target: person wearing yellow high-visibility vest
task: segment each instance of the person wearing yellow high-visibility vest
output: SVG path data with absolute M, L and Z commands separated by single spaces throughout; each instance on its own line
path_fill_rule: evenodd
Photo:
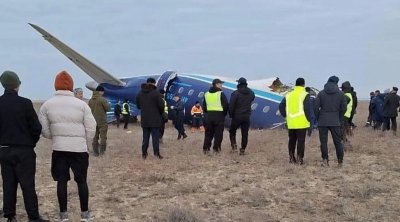
M 345 96 L 347 107 L 346 111 L 344 114 L 342 129 L 342 138 L 343 142 L 344 150 L 345 151 L 352 148 L 349 138 L 352 134 L 351 123 L 351 118 L 353 111 L 352 112 L 353 106 L 353 101 L 354 103 L 353 97 L 351 93 L 351 85 L 349 81 L 345 81 L 344 83 L 343 81 L 341 88 Z
M 305 137 L 306 137 L 307 130 L 310 126 L 310 112 L 309 99 L 310 95 L 306 92 L 305 87 L 305 80 L 302 78 L 298 78 L 295 85 L 294 89 L 286 95 L 279 105 L 279 109 L 282 116 L 286 119 L 288 131 L 289 139 L 288 147 L 289 153 L 289 163 L 295 163 L 298 161 L 300 165 L 304 164 Z M 297 143 L 297 161 L 295 155 L 296 145 Z
M 165 129 L 165 125 L 167 121 L 168 123 L 168 107 L 167 103 L 165 99 L 165 91 L 164 89 L 160 89 L 159 92 L 163 100 L 165 105 L 164 107 L 164 111 L 162 115 L 161 128 L 160 126 L 159 133 L 159 143 L 162 144 L 163 144 L 163 137 Z
M 222 85 L 224 82 L 219 79 L 214 79 L 212 82 L 212 87 L 210 87 L 209 91 L 205 93 L 204 97 L 203 106 L 203 110 L 205 114 L 205 136 L 203 146 L 203 150 L 204 154 L 209 155 L 212 143 L 213 138 L 214 140 L 213 149 L 215 153 L 219 153 L 221 150 L 221 145 L 223 138 L 223 134 L 225 118 L 227 114 L 229 105 L 226 97 L 222 90 Z
M 122 109 L 121 114 L 123 115 L 124 123 L 124 129 L 127 129 L 128 128 L 128 124 L 130 119 L 130 110 L 129 101 L 126 99 L 125 99 L 123 104 L 122 105 Z
M 331 76 L 328 80 L 324 87 L 324 89 L 319 92 L 315 101 L 314 108 L 314 112 L 317 118 L 318 124 L 321 154 L 322 158 L 321 166 L 325 167 L 329 167 L 328 139 L 328 132 L 330 131 L 332 136 L 333 142 L 335 146 L 337 159 L 339 167 L 342 166 L 344 154 L 343 150 L 343 146 L 341 132 L 341 123 L 343 122 L 344 114 L 347 108 L 346 101 L 344 93 L 340 90 L 338 86 L 339 78 L 336 76 Z

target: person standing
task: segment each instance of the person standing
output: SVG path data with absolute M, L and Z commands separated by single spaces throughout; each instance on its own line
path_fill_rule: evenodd
M 11 71 L 4 71 L 0 77 L 0 81 L 5 90 L 3 95 L 0 98 L 0 161 L 3 184 L 3 216 L 11 222 L 15 221 L 18 183 L 21 187 L 26 211 L 30 222 L 34 221 L 39 222 L 49 221 L 41 218 L 39 214 L 38 204 L 38 200 L 35 188 L 36 156 L 34 149 L 39 140 L 42 128 L 35 111 L 31 100 L 18 96 L 21 82 L 17 74 Z
M 128 129 L 128 126 L 130 118 L 130 108 L 128 99 L 125 99 L 123 104 L 122 105 L 122 112 L 121 112 L 123 116 L 124 122 L 124 129 Z
M 142 152 L 142 158 L 146 159 L 148 155 L 147 151 L 149 146 L 150 133 L 151 134 L 153 146 L 153 150 L 154 154 L 157 158 L 162 159 L 159 149 L 159 128 L 161 127 L 162 115 L 164 111 L 165 105 L 164 101 L 159 93 L 156 88 L 156 82 L 154 78 L 148 78 L 146 83 L 141 85 L 141 90 L 136 98 L 136 102 L 137 108 L 141 110 L 141 125 L 143 133 Z
M 367 118 L 367 121 L 365 127 L 373 126 L 374 121 L 373 117 L 373 113 L 372 102 L 375 96 L 375 92 L 370 92 L 370 99 L 369 106 L 368 110 L 369 114 Z
M 314 105 L 316 97 L 316 93 L 309 87 L 305 87 L 306 92 L 310 95 L 309 100 L 309 108 L 310 126 L 307 131 L 307 135 L 310 137 L 311 136 L 314 129 L 316 129 L 317 125 L 316 117 L 314 113 Z
M 298 78 L 295 85 L 294 89 L 286 95 L 279 105 L 279 110 L 281 114 L 286 120 L 289 136 L 288 150 L 289 150 L 289 163 L 297 163 L 295 156 L 296 142 L 297 144 L 297 159 L 301 165 L 304 164 L 304 160 L 305 140 L 307 130 L 310 126 L 310 100 L 309 102 L 310 95 L 306 92 L 305 87 L 305 80 L 302 78 Z
M 323 90 L 318 93 L 314 108 L 314 112 L 318 119 L 318 124 L 320 144 L 321 153 L 322 159 L 322 163 L 321 165 L 326 167 L 329 166 L 328 145 L 327 147 L 328 137 L 328 131 L 330 131 L 332 136 L 336 151 L 337 158 L 338 162 L 338 166 L 341 167 L 343 163 L 344 154 L 342 141 L 341 130 L 341 122 L 343 122 L 343 118 L 345 113 L 346 113 L 347 107 L 346 99 L 343 92 L 339 90 L 338 84 L 339 78 L 335 76 L 331 76 L 325 85 Z
M 192 127 L 191 129 L 192 133 L 196 131 L 197 128 L 200 128 L 200 131 L 203 132 L 204 132 L 203 121 L 203 110 L 201 106 L 199 101 L 196 101 L 194 106 L 193 106 L 191 110 L 192 122 Z
M 210 88 L 208 92 L 205 93 L 204 98 L 203 105 L 205 116 L 205 136 L 203 146 L 203 150 L 204 154 L 208 155 L 209 154 L 213 139 L 214 139 L 213 149 L 215 153 L 219 153 L 221 150 L 221 145 L 223 138 L 223 134 L 225 117 L 227 114 L 229 105 L 226 97 L 222 90 L 222 85 L 224 82 L 219 79 L 214 79 Z
M 73 86 L 73 79 L 66 71 L 62 71 L 55 78 L 55 86 L 56 92 L 54 97 L 48 100 L 41 106 L 39 114 L 39 120 L 43 127 L 42 135 L 46 138 L 53 140 L 52 151 L 51 173 L 53 178 L 57 183 L 57 195 L 60 212 L 60 216 L 59 221 L 69 221 L 67 206 L 68 193 L 67 190 L 67 184 L 70 179 L 70 168 L 74 174 L 74 179 L 77 184 L 81 210 L 81 221 L 88 221 L 94 218 L 89 210 L 88 204 L 89 200 L 89 192 L 87 182 L 87 174 L 89 163 L 89 158 L 87 142 L 92 140 L 96 131 L 96 122 L 88 105 L 84 102 L 74 97 L 72 90 Z
M 341 87 L 343 92 L 345 96 L 347 106 L 346 111 L 344 114 L 342 128 L 342 137 L 344 149 L 346 151 L 349 149 L 353 149 L 349 139 L 352 135 L 351 117 L 353 112 L 354 102 L 351 92 L 351 85 L 349 81 L 344 81 L 346 82 L 343 82 Z
M 187 138 L 187 134 L 185 133 L 184 124 L 184 105 L 178 94 L 177 94 L 175 95 L 174 95 L 173 99 L 175 102 L 175 106 L 171 106 L 170 108 L 174 114 L 174 125 L 178 132 L 178 136 L 177 138 L 178 140 Z
M 116 124 L 118 129 L 119 127 L 120 121 L 120 117 L 122 112 L 121 108 L 120 101 L 118 100 L 114 107 L 114 115 L 116 119 Z
M 238 83 L 237 88 L 231 95 L 229 103 L 229 115 L 232 119 L 230 129 L 229 131 L 231 147 L 232 147 L 232 152 L 237 152 L 236 133 L 237 130 L 240 126 L 242 138 L 241 140 L 240 155 L 244 155 L 248 142 L 248 133 L 250 125 L 251 105 L 255 98 L 255 95 L 253 91 L 247 87 L 247 80 L 242 77 L 237 80 Z
M 352 110 L 351 115 L 349 120 L 350 122 L 351 129 L 354 129 L 356 126 L 353 121 L 354 115 L 356 114 L 356 110 L 358 105 L 358 100 L 356 91 L 354 91 L 354 87 L 351 87 L 351 93 L 350 91 L 352 98 L 353 103 L 352 106 Z
M 397 94 L 398 89 L 397 87 L 393 87 L 389 93 L 385 96 L 384 101 L 384 107 L 383 105 L 385 122 L 384 124 L 383 131 L 392 129 L 391 130 L 393 131 L 393 135 L 396 135 L 397 127 L 397 123 L 396 119 L 398 115 L 399 101 L 400 100 L 398 95 Z
M 374 123 L 373 128 L 374 126 L 374 130 L 380 130 L 382 129 L 382 125 L 385 119 L 384 116 L 384 96 L 382 95 L 381 94 L 379 90 L 377 90 L 376 89 L 374 98 L 371 101 L 371 103 L 372 117 Z
M 106 99 L 103 97 L 104 93 L 104 88 L 99 85 L 93 93 L 92 97 L 88 103 L 94 117 L 97 123 L 95 136 L 92 143 L 93 149 L 95 156 L 103 155 L 106 152 L 107 136 L 108 127 L 106 117 L 108 111 L 110 111 L 110 106 Z M 98 142 L 100 138 L 100 143 Z
M 159 143 L 162 144 L 163 144 L 163 137 L 165 129 L 165 125 L 168 121 L 168 107 L 167 103 L 165 99 L 165 91 L 164 89 L 160 89 L 159 92 L 164 103 L 164 111 L 162 115 L 162 117 L 161 126 L 159 132 Z

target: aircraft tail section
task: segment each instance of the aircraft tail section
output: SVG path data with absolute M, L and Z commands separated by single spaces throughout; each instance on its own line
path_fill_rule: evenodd
M 126 83 L 115 77 L 104 70 L 81 55 L 62 42 L 40 27 L 36 25 L 29 23 L 33 28 L 43 35 L 44 39 L 46 40 L 56 48 L 63 54 L 92 78 L 98 83 L 106 83 L 117 86 L 125 86 Z

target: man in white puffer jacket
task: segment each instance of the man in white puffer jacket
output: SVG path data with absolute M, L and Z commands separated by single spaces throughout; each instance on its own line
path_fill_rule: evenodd
M 88 147 L 95 134 L 96 126 L 96 122 L 89 107 L 85 102 L 74 97 L 73 88 L 73 81 L 70 75 L 66 71 L 62 71 L 56 76 L 55 83 L 56 95 L 44 103 L 40 109 L 39 118 L 43 128 L 42 135 L 46 138 L 53 140 L 52 149 L 53 149 L 51 171 L 53 179 L 57 182 L 57 194 L 60 210 L 60 221 L 68 221 L 67 204 L 67 183 L 70 179 L 69 169 L 71 168 L 74 174 L 74 179 L 78 186 L 79 195 L 81 210 L 81 221 L 90 221 L 93 217 L 88 208 L 89 193 L 87 183 L 87 173 L 89 162 Z

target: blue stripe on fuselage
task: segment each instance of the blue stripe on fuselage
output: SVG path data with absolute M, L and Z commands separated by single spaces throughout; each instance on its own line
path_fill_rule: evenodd
M 283 97 L 283 96 L 267 92 L 256 89 L 252 89 L 256 96 L 261 96 L 274 101 L 278 102 L 282 101 Z M 211 83 L 213 79 L 199 75 L 186 74 L 182 74 L 184 75 L 195 78 L 201 79 L 203 80 Z M 236 89 L 236 84 L 230 82 L 226 82 L 225 81 L 224 86 L 234 89 Z

